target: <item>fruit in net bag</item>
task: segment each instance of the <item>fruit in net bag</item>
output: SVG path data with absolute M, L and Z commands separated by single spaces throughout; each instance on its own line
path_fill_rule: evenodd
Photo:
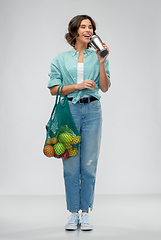
M 54 156 L 54 150 L 52 146 L 50 145 L 46 145 L 43 150 L 44 154 L 48 157 L 50 157 Z
M 51 140 L 51 144 L 53 144 L 53 145 L 57 143 L 57 138 L 55 137 L 54 136 Z
M 73 143 L 74 145 L 80 142 L 81 140 L 81 136 L 74 136 L 72 141 L 72 145 Z
M 66 143 L 64 144 L 67 150 L 74 148 L 72 147 L 74 146 L 68 143 Z
M 59 142 L 54 145 L 54 150 L 57 155 L 60 155 L 64 153 L 66 149 L 65 145 L 63 143 L 59 143 Z
M 54 151 L 54 157 L 57 158 L 61 158 L 62 155 L 57 155 Z
M 59 136 L 59 141 L 63 143 L 71 143 L 73 140 L 72 135 L 68 133 L 61 133 Z
M 78 153 L 78 149 L 74 147 L 73 148 L 68 150 L 69 154 L 69 156 L 76 156 Z
M 69 152 L 67 151 L 66 150 L 62 156 L 63 159 L 67 159 L 69 156 Z
M 46 141 L 46 145 L 51 145 L 51 139 L 49 137 Z

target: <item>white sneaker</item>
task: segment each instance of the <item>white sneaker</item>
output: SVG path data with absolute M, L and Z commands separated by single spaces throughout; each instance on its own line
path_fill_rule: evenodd
M 79 222 L 79 213 L 72 213 L 71 216 L 70 216 L 68 221 L 66 225 L 65 224 L 65 229 L 68 230 L 77 230 Z
M 93 225 L 90 223 L 89 218 L 89 214 L 85 212 L 83 212 L 80 217 L 80 222 L 79 220 L 80 224 L 80 229 L 84 231 L 92 230 L 93 229 Z

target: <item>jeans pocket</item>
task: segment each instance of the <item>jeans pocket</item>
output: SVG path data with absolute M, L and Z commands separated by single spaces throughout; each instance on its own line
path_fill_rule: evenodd
M 98 109 L 101 108 L 101 104 L 99 100 L 95 100 L 95 101 L 90 102 L 90 105 L 94 108 Z
M 71 100 L 70 102 L 68 99 L 69 107 L 73 104 Z

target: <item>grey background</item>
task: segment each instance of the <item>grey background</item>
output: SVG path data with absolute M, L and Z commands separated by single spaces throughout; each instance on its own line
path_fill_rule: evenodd
M 110 48 L 110 64 L 112 87 L 106 94 L 102 93 L 103 123 L 103 129 L 101 151 L 98 165 L 96 189 L 96 194 L 161 194 L 161 176 L 160 172 L 161 166 L 161 113 L 161 87 L 160 78 L 161 30 L 160 26 L 161 18 L 161 0 L 139 0 L 134 1 L 120 0 L 92 0 L 87 1 L 61 0 L 0 0 L 0 68 L 0 105 L 1 109 L 0 140 L 1 147 L 0 156 L 0 195 L 31 195 L 64 194 L 64 190 L 62 164 L 60 160 L 46 158 L 42 152 L 45 136 L 45 125 L 49 118 L 55 98 L 50 95 L 47 87 L 50 64 L 53 58 L 60 52 L 71 49 L 64 39 L 68 23 L 72 17 L 78 14 L 89 14 L 97 22 L 97 33 Z

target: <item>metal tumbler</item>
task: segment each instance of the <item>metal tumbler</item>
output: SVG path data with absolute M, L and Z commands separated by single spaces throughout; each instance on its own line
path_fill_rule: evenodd
M 97 35 L 93 35 L 90 39 L 90 43 L 92 46 L 93 47 L 96 49 L 98 49 L 98 53 L 99 53 L 101 57 L 105 57 L 108 53 L 108 50 L 107 49 L 103 47 L 101 38 Z

